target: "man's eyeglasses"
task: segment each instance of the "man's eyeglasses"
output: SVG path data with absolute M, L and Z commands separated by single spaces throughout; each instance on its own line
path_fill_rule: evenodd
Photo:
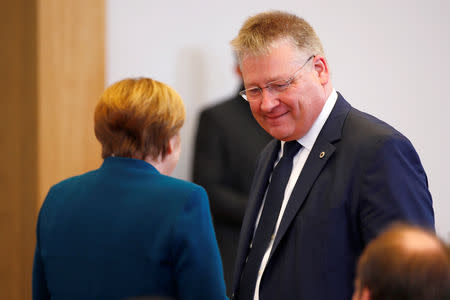
M 311 55 L 306 61 L 295 73 L 286 80 L 278 80 L 268 83 L 263 87 L 254 87 L 240 91 L 239 95 L 247 101 L 249 102 L 261 100 L 262 96 L 262 90 L 267 89 L 274 93 L 280 93 L 288 89 L 291 83 L 295 80 L 299 73 L 302 68 L 316 55 Z

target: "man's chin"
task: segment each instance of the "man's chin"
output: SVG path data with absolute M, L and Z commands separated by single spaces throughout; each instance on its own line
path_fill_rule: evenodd
M 292 140 L 291 135 L 287 131 L 286 129 L 279 126 L 272 126 L 272 127 L 265 129 L 273 138 L 284 141 L 287 140 Z

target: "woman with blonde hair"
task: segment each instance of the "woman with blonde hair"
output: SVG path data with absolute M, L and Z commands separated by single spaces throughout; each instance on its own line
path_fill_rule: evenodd
M 62 181 L 51 188 L 40 210 L 37 228 L 37 239 L 33 272 L 33 299 L 84 299 L 121 299 L 150 296 L 201 300 L 226 299 L 221 263 L 211 219 L 207 195 L 202 187 L 169 176 L 178 162 L 180 151 L 180 132 L 185 116 L 184 106 L 180 97 L 173 89 L 162 83 L 148 78 L 120 80 L 105 90 L 95 110 L 95 133 L 102 146 L 103 163 L 99 169 Z

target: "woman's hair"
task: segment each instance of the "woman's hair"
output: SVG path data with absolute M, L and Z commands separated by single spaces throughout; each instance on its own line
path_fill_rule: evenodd
M 181 98 L 175 90 L 163 83 L 147 78 L 137 78 L 135 79 L 125 79 L 115 83 L 107 88 L 102 95 L 96 107 L 94 119 L 95 127 L 95 134 L 102 146 L 102 157 L 116 156 L 143 159 L 149 154 L 153 160 L 161 156 L 162 160 L 167 153 L 167 149 L 170 139 L 178 133 L 184 122 L 185 116 L 185 109 Z
M 267 54 L 270 50 L 277 42 L 288 41 L 297 47 L 298 50 L 308 52 L 308 55 L 320 55 L 324 56 L 324 50 L 319 38 L 310 24 L 303 19 L 293 14 L 280 11 L 271 11 L 260 13 L 247 19 L 241 28 L 237 37 L 231 41 L 231 45 L 238 59 L 241 64 L 243 58 L 248 55 L 252 56 L 255 55 Z

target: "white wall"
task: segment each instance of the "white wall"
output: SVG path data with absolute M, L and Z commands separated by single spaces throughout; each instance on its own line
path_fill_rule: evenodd
M 323 42 L 333 76 L 334 85 L 355 107 L 368 112 L 388 122 L 410 138 L 419 154 L 428 176 L 430 188 L 434 201 L 437 231 L 439 235 L 450 241 L 450 175 L 450 136 L 448 127 L 450 70 L 450 2 L 437 0 L 422 1 L 384 0 L 373 1 L 329 0 L 303 1 L 271 0 L 183 1 L 107 0 L 107 84 L 129 76 L 147 76 L 168 83 L 180 93 L 185 102 L 187 113 L 187 120 L 182 130 L 183 153 L 174 175 L 180 178 L 190 179 L 193 140 L 197 124 L 197 116 L 200 109 L 233 93 L 237 87 L 237 81 L 232 72 L 233 60 L 228 41 L 235 37 L 244 20 L 249 16 L 268 9 L 287 10 L 307 19 L 317 31 Z

